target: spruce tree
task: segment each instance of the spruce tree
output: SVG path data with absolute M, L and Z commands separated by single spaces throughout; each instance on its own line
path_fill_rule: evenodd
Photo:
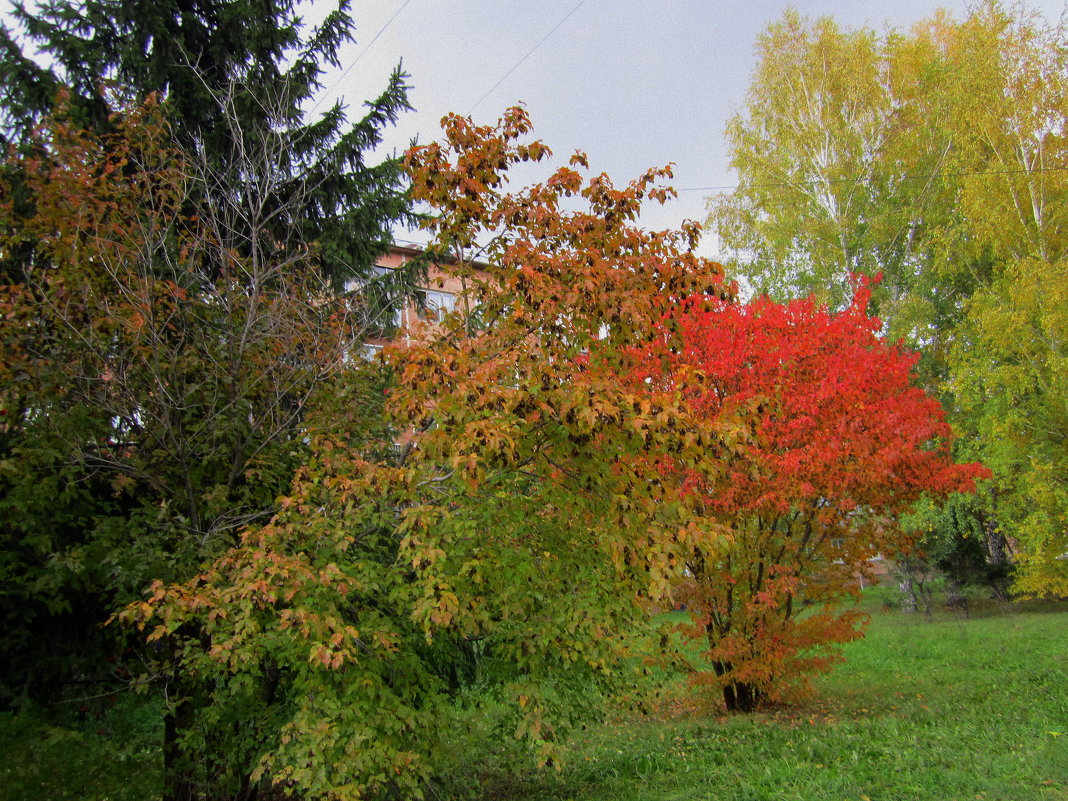
M 281 165 L 292 181 L 280 187 L 275 201 L 280 209 L 294 196 L 308 194 L 295 218 L 279 220 L 275 233 L 316 245 L 322 269 L 340 286 L 349 278 L 365 276 L 391 241 L 392 225 L 413 221 L 397 157 L 370 163 L 369 154 L 382 142 L 383 132 L 409 107 L 405 77 L 398 66 L 378 97 L 366 102 L 362 118 L 350 124 L 340 101 L 313 117 L 304 112 L 322 86 L 324 70 L 339 66 L 339 47 L 354 39 L 354 24 L 344 0 L 315 27 L 304 24 L 295 0 L 49 0 L 32 9 L 18 2 L 11 13 L 20 31 L 0 29 L 0 86 L 2 135 L 9 141 L 21 141 L 38 121 L 52 109 L 61 86 L 70 91 L 72 112 L 87 126 L 105 129 L 112 111 L 106 89 L 135 101 L 154 91 L 165 98 L 173 131 L 182 146 L 197 153 L 213 172 L 233 184 L 256 179 L 232 170 L 234 157 L 233 127 L 223 116 L 236 115 L 244 140 L 280 139 L 287 162 Z

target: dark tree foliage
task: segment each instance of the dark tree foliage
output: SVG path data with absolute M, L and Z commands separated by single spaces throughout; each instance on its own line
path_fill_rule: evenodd
M 398 68 L 352 124 L 340 104 L 306 115 L 327 66 L 338 66 L 338 50 L 355 33 L 345 0 L 314 29 L 302 24 L 296 2 L 200 0 L 57 0 L 13 9 L 16 30 L 0 29 L 0 137 L 10 156 L 0 168 L 0 319 L 4 323 L 0 371 L 0 645 L 6 664 L 0 679 L 0 706 L 56 701 L 60 696 L 103 695 L 139 682 L 170 688 L 165 713 L 168 799 L 232 791 L 251 798 L 257 790 L 241 760 L 206 759 L 191 768 L 177 751 L 197 723 L 205 752 L 220 753 L 218 740 L 246 725 L 239 717 L 210 726 L 187 711 L 203 689 L 173 674 L 165 644 L 147 652 L 106 621 L 117 608 L 140 597 L 151 580 L 181 581 L 227 542 L 240 523 L 269 516 L 305 454 L 304 419 L 312 389 L 333 375 L 332 356 L 314 333 L 326 324 L 339 288 L 357 286 L 343 301 L 351 328 L 373 332 L 386 307 L 410 290 L 418 272 L 377 277 L 373 263 L 391 242 L 391 227 L 413 219 L 399 159 L 371 157 L 387 128 L 408 108 L 406 78 Z M 64 220 L 56 181 L 70 182 L 71 219 L 82 213 L 90 228 Z M 74 258 L 55 244 L 84 234 L 96 254 Z M 126 195 L 110 216 L 95 209 L 136 184 L 146 191 Z M 174 167 L 166 177 L 153 167 L 153 156 Z M 278 681 L 266 664 L 263 695 Z M 148 107 L 167 116 L 159 126 Z M 172 207 L 152 200 L 173 195 Z
M 936 506 L 928 502 L 919 505 L 908 522 L 919 529 L 920 537 L 917 558 L 921 569 L 936 568 L 945 575 L 947 586 L 947 603 L 954 606 L 963 602 L 963 589 L 973 587 L 1001 600 L 1007 600 L 1012 578 L 1012 565 L 1006 539 L 997 521 L 987 512 L 991 502 L 972 495 L 953 495 L 944 505 Z

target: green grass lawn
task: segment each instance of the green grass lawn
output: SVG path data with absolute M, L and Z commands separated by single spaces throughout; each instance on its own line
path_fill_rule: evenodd
M 474 798 L 675 801 L 685 799 L 843 801 L 949 800 L 1015 801 L 1068 799 L 1068 604 L 978 608 L 968 620 L 944 612 L 927 621 L 923 616 L 874 611 L 867 637 L 848 646 L 846 663 L 818 681 L 816 697 L 806 704 L 750 717 L 726 718 L 705 712 L 667 721 L 634 717 L 589 731 L 572 743 L 569 760 L 563 771 L 528 774 L 523 781 L 504 777 L 472 793 Z
M 459 751 L 451 772 L 435 790 L 438 798 L 509 801 L 679 801 L 683 799 L 805 801 L 1068 801 L 1068 603 L 979 607 L 968 620 L 941 612 L 933 620 L 878 610 L 878 594 L 869 594 L 864 601 L 874 612 L 867 637 L 847 646 L 845 664 L 819 680 L 813 700 L 765 714 L 728 718 L 717 713 L 714 702 L 698 713 L 690 704 L 669 705 L 655 718 L 628 714 L 611 724 L 591 727 L 570 744 L 564 769 L 535 771 L 517 769 L 513 751 L 488 737 Z M 146 704 L 131 697 L 105 717 L 60 725 L 37 716 L 0 715 L 0 800 L 151 801 L 159 788 L 158 724 Z

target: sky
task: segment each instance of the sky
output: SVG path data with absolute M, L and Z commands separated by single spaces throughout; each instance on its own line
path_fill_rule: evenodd
M 962 17 L 968 2 L 924 0 L 668 0 L 388 0 L 358 2 L 353 3 L 357 39 L 341 52 L 342 68 L 326 74 L 320 108 L 340 97 L 355 117 L 361 103 L 383 89 L 388 73 L 400 62 L 410 77 L 412 111 L 387 135 L 386 150 L 403 151 L 412 139 L 425 143 L 438 138 L 441 118 L 450 111 L 471 116 L 480 124 L 495 121 L 506 107 L 522 102 L 533 120 L 535 134 L 563 161 L 576 149 L 588 153 L 592 170 L 607 173 L 617 185 L 629 182 L 650 167 L 673 163 L 678 199 L 643 213 L 642 226 L 674 229 L 683 219 L 705 220 L 707 196 L 735 182 L 723 136 L 726 121 L 743 108 L 754 63 L 757 36 L 790 5 L 806 16 L 833 16 L 842 26 L 905 29 L 942 7 Z M 1066 13 L 1067 0 L 1032 0 L 1027 5 L 1053 22 Z M 714 237 L 708 234 L 698 249 L 704 256 L 717 256 Z M 513 178 L 515 188 L 546 175 L 542 170 Z M 397 240 L 420 241 L 422 234 L 397 230 Z M 316 0 L 307 18 L 330 4 Z
M 705 222 L 707 197 L 736 183 L 724 139 L 726 121 L 742 110 L 755 62 L 755 44 L 760 33 L 791 6 L 807 17 L 832 16 L 841 26 L 906 29 L 943 7 L 960 18 L 972 3 L 964 0 L 688 0 L 351 0 L 357 39 L 341 48 L 340 67 L 326 72 L 316 111 L 340 99 L 355 118 L 363 102 L 381 92 L 391 71 L 400 63 L 408 76 L 413 107 L 387 134 L 382 153 L 404 151 L 413 140 L 426 143 L 439 137 L 441 117 L 451 112 L 471 116 L 479 123 L 493 123 L 507 107 L 522 102 L 533 120 L 535 135 L 551 147 L 559 164 L 577 149 L 587 152 L 592 170 L 607 173 L 617 185 L 625 184 L 650 168 L 673 164 L 677 198 L 660 207 L 649 203 L 640 223 L 649 228 L 677 228 L 685 218 Z M 1025 0 L 1024 7 L 1039 12 L 1052 22 L 1068 17 L 1068 0 Z M 333 0 L 309 0 L 299 10 L 312 25 L 334 6 Z M 518 170 L 511 183 L 515 189 L 546 176 L 548 167 Z M 703 255 L 717 257 L 715 237 L 707 233 L 698 250 Z M 398 241 L 416 244 L 426 239 L 422 232 L 395 231 Z

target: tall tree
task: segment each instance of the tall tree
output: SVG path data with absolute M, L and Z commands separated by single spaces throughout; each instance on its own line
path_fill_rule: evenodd
M 76 652 L 50 679 L 105 682 L 102 689 L 121 687 L 109 665 L 136 672 L 139 659 L 86 659 L 130 653 L 99 635 L 99 624 L 154 579 L 180 580 L 229 543 L 242 524 L 269 516 L 304 452 L 302 436 L 307 401 L 336 366 L 348 322 L 364 331 L 411 282 L 414 270 L 370 288 L 373 262 L 391 240 L 391 225 L 411 219 L 399 159 L 367 160 L 386 128 L 407 107 L 406 87 L 399 69 L 353 125 L 339 103 L 312 119 L 303 113 L 353 28 L 344 2 L 310 32 L 299 22 L 296 2 L 124 3 L 94 0 L 15 8 L 21 35 L 3 31 L 4 136 L 18 154 L 6 166 L 3 272 L 15 305 L 4 345 L 21 348 L 3 398 L 10 423 L 4 430 L 5 571 L 18 578 L 4 598 L 5 613 L 28 607 L 38 614 L 13 629 L 28 667 L 42 642 L 62 640 Z M 168 698 L 164 715 L 167 798 L 188 798 L 200 784 L 212 791 L 255 793 L 255 785 L 230 762 L 183 757 L 199 735 L 205 755 L 217 752 L 213 743 L 243 730 L 239 714 L 209 724 L 193 713 L 201 688 L 175 672 L 171 644 L 142 655 L 152 686 Z M 340 316 L 323 283 L 362 286 Z M 55 489 L 61 514 L 50 514 L 40 492 Z M 60 119 L 37 128 L 62 96 Z M 145 121 L 143 101 L 168 118 Z M 39 671 L 22 676 L 41 690 Z
M 956 34 L 956 50 L 969 61 L 958 97 L 973 99 L 960 105 L 958 116 L 959 205 L 969 236 L 983 247 L 989 264 L 963 308 L 963 318 L 954 331 L 949 359 L 950 385 L 959 408 L 961 428 L 974 437 L 974 452 L 996 470 L 991 492 L 994 514 L 986 521 L 987 537 L 1016 551 L 1017 588 L 1028 593 L 1063 595 L 1068 589 L 1068 536 L 1064 522 L 1068 509 L 1068 432 L 1063 375 L 1066 357 L 1064 297 L 1068 286 L 1068 95 L 1068 29 L 1015 9 L 1011 14 L 992 3 L 962 22 Z
M 384 309 L 412 286 L 415 269 L 372 280 L 372 263 L 391 240 L 391 225 L 411 219 L 399 159 L 369 160 L 386 127 L 407 108 L 405 77 L 397 70 L 353 125 L 339 103 L 314 117 L 304 115 L 327 67 L 338 66 L 338 49 L 354 32 L 344 1 L 311 31 L 300 22 L 298 2 L 135 2 L 61 0 L 13 9 L 18 32 L 0 31 L 3 137 L 16 154 L 4 164 L 4 227 L 0 271 L 16 305 L 30 297 L 51 298 L 60 280 L 84 281 L 94 289 L 77 305 L 43 303 L 41 316 L 14 330 L 5 347 L 22 347 L 29 333 L 39 381 L 31 394 L 16 371 L 4 389 L 7 416 L 0 442 L 5 562 L 18 577 L 5 608 L 28 667 L 37 662 L 37 646 L 52 641 L 86 653 L 109 606 L 149 578 L 189 572 L 240 524 L 270 512 L 301 450 L 303 392 L 284 377 L 287 370 L 301 370 L 323 353 L 302 346 L 285 354 L 282 317 L 271 313 L 290 304 L 290 336 L 319 312 L 300 313 L 299 304 L 322 300 L 307 267 L 334 287 L 359 285 L 350 309 L 364 328 L 390 320 Z M 111 353 L 104 332 L 138 292 L 148 307 L 164 301 L 153 281 L 171 281 L 178 290 L 173 315 L 152 318 L 184 333 L 155 338 L 157 363 L 149 363 L 146 333 L 137 349 L 120 337 Z M 106 255 L 57 251 L 58 243 L 78 240 L 68 225 L 81 217 L 87 235 Z M 160 152 L 180 152 L 185 178 L 163 169 L 155 186 L 149 165 Z M 102 271 L 119 271 L 117 237 L 136 254 L 129 271 L 104 281 Z M 103 543 L 144 544 L 142 557 L 118 558 Z M 29 669 L 18 676 L 34 685 L 57 673 Z M 86 444 L 124 442 L 124 449 L 88 454 Z M 146 126 L 142 100 L 168 119 Z M 212 361 L 199 378 L 189 373 L 198 356 Z M 248 482 L 248 469 L 255 463 L 262 482 Z M 274 365 L 261 349 L 275 341 Z M 46 486 L 56 494 L 51 504 L 40 497 Z M 121 174 L 140 195 L 122 191 Z M 203 227 L 179 236 L 197 218 Z M 163 390 L 182 375 L 190 382 Z
M 578 153 L 541 183 L 513 193 L 503 189 L 510 166 L 550 155 L 546 145 L 529 139 L 530 123 L 521 109 L 511 109 L 495 127 L 452 116 L 445 120 L 445 140 L 409 152 L 414 195 L 439 211 L 433 222 L 441 249 L 456 258 L 443 266 L 464 283 L 455 314 L 387 356 L 399 377 L 389 396 L 389 415 L 407 440 L 392 454 L 354 437 L 344 393 L 325 404 L 309 429 L 312 455 L 274 521 L 245 531 L 240 542 L 191 582 L 159 586 L 126 614 L 158 638 L 195 622 L 203 637 L 182 637 L 182 663 L 220 688 L 246 683 L 267 651 L 277 660 L 285 689 L 255 754 L 264 774 L 313 798 L 418 797 L 434 772 L 451 677 L 435 667 L 434 652 L 442 643 L 463 642 L 478 655 L 483 692 L 495 689 L 513 708 L 515 732 L 548 761 L 574 708 L 575 689 L 619 670 L 628 635 L 649 618 L 639 599 L 661 598 L 678 561 L 679 543 L 693 537 L 715 538 L 663 479 L 655 455 L 671 452 L 705 476 L 719 467 L 708 455 L 736 436 L 727 426 L 692 416 L 673 394 L 619 383 L 633 364 L 633 342 L 666 335 L 657 325 L 673 302 L 696 292 L 727 293 L 719 266 L 694 256 L 696 224 L 677 232 L 646 232 L 634 224 L 644 198 L 665 199 L 659 170 L 618 188 L 605 175 L 584 176 L 586 157 Z M 210 704 L 223 708 L 229 699 L 221 689 Z M 475 270 L 473 252 L 489 265 Z
M 828 17 L 811 23 L 791 10 L 757 40 L 758 64 L 744 114 L 731 119 L 727 131 L 733 167 L 739 171 L 740 183 L 735 193 L 718 197 L 713 214 L 723 245 L 746 256 L 744 275 L 756 291 L 781 297 L 815 291 L 836 305 L 848 298 L 851 274 L 874 271 L 888 259 L 884 249 L 892 243 L 875 241 L 869 233 L 887 190 L 876 182 L 878 160 L 886 138 L 891 105 L 887 89 L 888 77 L 880 40 L 869 30 L 843 31 Z
M 4 346 L 2 399 L 9 449 L 4 465 L 3 534 L 6 573 L 14 580 L 3 592 L 4 608 L 46 609 L 59 618 L 49 625 L 33 620 L 16 629 L 35 633 L 80 620 L 83 636 L 72 641 L 80 650 L 99 641 L 92 633 L 153 581 L 189 578 L 202 562 L 232 545 L 240 527 L 269 518 L 304 454 L 302 436 L 308 404 L 369 330 L 361 296 L 337 296 L 321 274 L 313 248 L 273 248 L 258 227 L 262 209 L 248 193 L 216 185 L 216 178 L 174 146 L 160 108 L 151 102 L 115 116 L 110 134 L 88 133 L 61 119 L 51 121 L 34 144 L 39 157 L 18 162 L 21 184 L 34 193 L 34 214 L 27 218 L 8 201 L 0 205 L 0 249 L 10 253 L 29 241 L 36 257 L 21 268 L 23 281 L 6 288 L 1 329 Z M 118 667 L 163 697 L 167 798 L 190 799 L 196 787 L 248 796 L 255 786 L 229 763 L 213 757 L 217 742 L 249 730 L 237 713 L 208 727 L 193 712 L 202 688 L 175 670 L 172 642 L 146 651 L 136 643 L 125 643 L 95 665 L 83 653 L 75 676 L 107 690 L 130 689 L 103 668 Z M 275 155 L 260 142 L 245 174 L 269 175 Z M 214 203 L 190 215 L 188 198 L 211 185 Z M 259 237 L 246 252 L 231 245 L 235 230 Z M 207 754 L 194 762 L 183 756 L 192 740 Z M 37 478 L 42 470 L 57 471 L 42 487 Z M 256 690 L 268 694 L 272 679 L 265 675 Z M 50 503 L 62 510 L 57 521 L 47 512 Z M 374 408 L 375 400 L 365 398 L 358 409 Z
M 975 437 L 973 450 L 996 471 L 991 491 L 997 515 L 984 521 L 984 534 L 1002 549 L 1007 536 L 1017 555 L 1017 588 L 1030 594 L 1062 596 L 1068 593 L 1068 390 L 1065 381 L 1068 359 L 1068 261 L 1047 262 L 1036 258 L 1015 262 L 999 276 L 995 284 L 976 293 L 968 303 L 968 312 L 951 354 L 952 385 L 962 417 Z
M 1065 30 L 1017 7 L 987 1 L 959 21 L 939 14 L 905 34 L 840 31 L 830 20 L 808 21 L 791 14 L 770 28 L 760 47 L 761 58 L 746 113 L 732 121 L 728 135 L 741 181 L 737 192 L 714 199 L 710 218 L 753 288 L 783 298 L 812 291 L 834 303 L 846 296 L 850 270 L 885 275 L 874 299 L 892 337 L 902 337 L 924 352 L 921 374 L 927 385 L 944 393 L 963 448 L 993 465 L 1002 489 L 983 494 L 991 560 L 1006 551 L 1005 533 L 1018 542 L 1023 566 L 1036 529 L 1025 535 L 1010 507 L 1027 508 L 1029 491 L 1015 479 L 1030 457 L 1004 460 L 996 454 L 1007 443 L 983 417 L 1000 403 L 1033 403 L 1036 419 L 1057 402 L 1046 390 L 1026 391 L 1025 385 L 1043 386 L 1044 365 L 1033 374 L 1010 372 L 1020 384 L 1012 390 L 1000 365 L 1024 358 L 992 347 L 991 322 L 1042 314 L 1012 284 L 1027 270 L 1054 279 L 1063 271 L 1066 173 Z M 1017 429 L 1011 438 L 1042 463 L 1041 453 L 1056 453 L 1064 431 L 1059 424 L 1042 427 L 1043 437 Z M 1060 357 L 1061 345 L 1048 335 L 1048 315 L 1036 339 L 1046 350 L 1030 355 L 1044 364 Z M 1039 540 L 1060 537 L 1052 521 Z

